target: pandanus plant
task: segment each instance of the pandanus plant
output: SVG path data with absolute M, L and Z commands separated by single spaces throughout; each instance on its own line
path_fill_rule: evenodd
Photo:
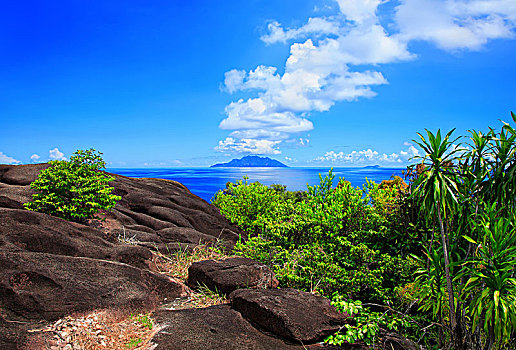
M 516 273 L 514 268 L 516 261 L 516 129 L 505 122 L 500 132 L 490 129 L 488 133 L 470 131 L 470 141 L 465 149 L 454 146 L 457 139 L 450 141 L 453 130 L 442 138 L 439 130 L 435 135 L 428 130 L 426 138 L 420 134 L 421 141 L 416 142 L 426 153 L 420 166 L 422 170 L 414 182 L 412 196 L 416 199 L 429 222 L 438 221 L 440 230 L 442 250 L 435 252 L 443 255 L 444 267 L 432 264 L 439 260 L 428 254 L 428 267 L 434 266 L 434 274 L 440 269 L 444 270 L 449 313 L 453 349 L 475 348 L 488 350 L 494 347 L 502 348 L 513 340 L 516 327 Z M 421 274 L 421 279 L 427 278 L 428 286 L 434 286 L 433 291 L 422 303 L 432 303 L 431 298 L 437 296 L 434 300 L 434 318 L 436 310 L 445 311 L 439 301 L 444 295 L 438 293 L 437 284 L 430 278 L 432 269 L 427 268 L 427 275 Z M 450 239 L 454 243 L 453 260 L 450 250 Z M 468 334 L 466 324 L 469 320 L 471 328 Z M 516 122 L 516 116 L 511 112 L 512 119 Z M 429 248 L 429 254 L 432 248 L 432 242 Z
M 448 297 L 449 317 L 452 334 L 456 334 L 458 325 L 455 304 L 455 296 L 453 286 L 453 279 L 450 272 L 449 234 L 447 221 L 450 217 L 454 206 L 458 203 L 457 196 L 458 191 L 457 184 L 457 173 L 455 168 L 455 164 L 458 158 L 458 153 L 462 151 L 455 144 L 459 138 L 452 140 L 450 138 L 455 129 L 448 132 L 443 138 L 439 129 L 435 135 L 431 132 L 427 130 L 427 138 L 418 133 L 422 141 L 413 141 L 425 151 L 426 155 L 422 157 L 422 161 L 425 166 L 425 171 L 415 180 L 414 187 L 413 196 L 419 198 L 422 211 L 427 214 L 429 219 L 436 216 L 438 220 L 445 265 L 444 268 Z

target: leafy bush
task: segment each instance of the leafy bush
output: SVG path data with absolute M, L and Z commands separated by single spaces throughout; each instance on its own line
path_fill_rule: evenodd
M 236 253 L 270 264 L 282 286 L 318 292 L 328 296 L 337 291 L 347 297 L 386 302 L 391 302 L 395 296 L 394 290 L 401 281 L 407 281 L 416 267 L 413 259 L 404 251 L 394 251 L 387 237 L 397 237 L 413 246 L 413 238 L 400 228 L 392 229 L 397 221 L 396 200 L 400 186 L 394 184 L 387 190 L 370 181 L 363 189 L 352 187 L 350 183 L 342 179 L 333 187 L 334 176 L 330 170 L 328 175 L 320 178 L 320 185 L 311 186 L 302 194 L 289 192 L 277 185 L 269 187 L 256 183 L 248 183 L 245 179 L 234 184 L 228 184 L 226 191 L 220 191 L 213 202 L 229 220 L 254 234 L 250 239 L 236 245 Z
M 71 156 L 70 161 L 50 161 L 51 167 L 41 171 L 38 177 L 30 186 L 35 192 L 32 201 L 25 204 L 25 209 L 42 212 L 68 220 L 80 222 L 93 217 L 101 210 L 108 210 L 114 207 L 121 197 L 112 194 L 113 188 L 108 185 L 114 178 L 101 171 L 106 167 L 100 153 L 93 149 L 87 150 L 78 150 Z
M 379 338 L 380 328 L 397 332 L 402 328 L 409 329 L 417 329 L 418 325 L 413 319 L 405 315 L 394 312 L 395 311 L 387 307 L 387 311 L 382 313 L 372 311 L 368 308 L 363 306 L 362 302 L 358 300 L 344 300 L 341 295 L 335 294 L 331 303 L 335 306 L 338 311 L 353 317 L 354 325 L 350 324 L 346 324 L 337 332 L 326 339 L 325 342 L 332 345 L 336 345 L 340 346 L 346 343 L 357 343 L 361 341 L 368 345 L 374 345 Z
M 516 283 L 514 265 L 516 261 L 516 212 L 514 208 L 516 203 L 516 129 L 508 123 L 504 123 L 499 133 L 490 127 L 487 133 L 471 130 L 470 141 L 465 144 L 450 140 L 453 130 L 442 137 L 440 130 L 435 134 L 427 130 L 427 136 L 419 135 L 422 140 L 418 143 L 425 152 L 412 188 L 412 198 L 423 214 L 432 234 L 428 237 L 425 258 L 419 258 L 423 267 L 417 271 L 415 297 L 422 311 L 432 311 L 431 315 L 441 326 L 439 344 L 455 348 L 514 349 L 516 324 Z M 512 119 L 516 123 L 516 116 L 511 112 Z M 436 233 L 441 233 L 439 241 Z

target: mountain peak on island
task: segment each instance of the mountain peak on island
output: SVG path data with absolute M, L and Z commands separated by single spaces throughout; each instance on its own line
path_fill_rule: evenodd
M 288 167 L 288 166 L 276 160 L 272 159 L 268 157 L 252 156 L 246 156 L 240 159 L 234 159 L 227 163 L 221 163 L 210 166 L 212 167 Z

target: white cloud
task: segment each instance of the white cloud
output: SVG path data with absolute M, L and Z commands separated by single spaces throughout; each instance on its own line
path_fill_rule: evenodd
M 414 146 L 410 146 L 407 150 L 401 150 L 400 152 L 388 154 L 384 153 L 379 153 L 378 151 L 370 149 L 357 151 L 355 150 L 349 153 L 330 151 L 326 152 L 323 156 L 316 157 L 312 162 L 334 165 L 369 165 L 373 164 L 386 165 L 401 165 L 406 163 L 413 157 L 419 155 L 419 151 Z
M 400 155 L 402 156 L 408 160 L 414 157 L 419 156 L 419 150 L 417 149 L 412 145 L 410 145 L 407 151 L 400 151 Z
M 308 146 L 310 142 L 310 139 L 306 138 L 299 138 L 299 145 L 304 146 Z
M 56 146 L 56 148 L 49 150 L 49 158 L 52 160 L 66 160 L 63 153 L 59 151 L 59 150 Z
M 21 162 L 9 156 L 8 156 L 2 152 L 0 152 L 0 164 L 17 164 L 21 163 Z
M 244 79 L 246 75 L 246 72 L 242 70 L 233 69 L 225 73 L 224 85 L 226 89 L 229 93 L 232 93 L 240 89 L 242 85 Z
M 438 1 L 432 0 L 403 0 L 396 10 L 395 19 L 400 31 L 399 36 L 403 41 L 420 40 L 428 41 L 445 50 L 459 50 L 463 49 L 476 50 L 480 49 L 488 40 L 513 37 L 516 24 L 516 2 L 512 0 L 476 0 L 471 1 L 459 0 Z
M 394 12 L 382 13 L 393 26 L 384 27 L 379 18 L 379 7 L 391 0 L 336 0 L 339 10 L 333 16 L 309 18 L 305 24 L 297 28 L 284 28 L 277 20 L 268 23 L 268 33 L 260 37 L 265 44 L 293 42 L 282 73 L 275 67 L 261 65 L 250 71 L 233 69 L 225 73 L 224 88 L 230 93 L 245 91 L 255 95 L 232 102 L 225 108 L 226 118 L 220 122 L 220 129 L 232 130 L 229 138 L 220 142 L 224 145 L 228 139 L 233 140 L 232 146 L 216 146 L 221 151 L 249 149 L 252 140 L 274 142 L 268 151 L 277 150 L 282 143 L 314 128 L 309 113 L 328 111 L 336 102 L 375 97 L 374 86 L 389 84 L 380 70 L 380 64 L 399 62 L 416 59 L 416 55 L 408 50 L 409 43 L 414 40 L 424 40 L 433 43 L 439 48 L 452 51 L 464 49 L 477 50 L 489 40 L 513 37 L 516 24 L 516 0 L 402 0 L 394 3 Z
M 240 99 L 239 101 L 230 103 L 226 108 L 226 113 L 228 117 L 221 122 L 219 128 L 227 130 L 247 130 L 248 132 L 263 133 L 273 134 L 270 132 L 288 133 L 292 133 L 308 131 L 313 129 L 312 122 L 304 118 L 296 116 L 294 112 L 290 111 L 279 111 L 261 98 L 245 100 Z
M 37 162 L 40 158 L 41 157 L 37 154 L 33 154 L 30 158 L 32 162 Z
M 310 35 L 319 36 L 330 34 L 338 34 L 341 29 L 337 22 L 324 18 L 316 17 L 314 18 L 309 18 L 307 24 L 297 29 L 289 29 L 285 30 L 277 21 L 272 21 L 267 26 L 269 33 L 262 36 L 259 38 L 267 44 L 271 44 L 279 42 L 284 43 L 293 39 L 305 38 Z
M 381 0 L 356 0 L 352 1 L 348 0 L 337 0 L 340 10 L 348 20 L 356 22 L 361 23 L 367 20 L 373 20 L 376 18 L 376 14 L 377 8 L 382 2 Z
M 280 141 L 263 140 L 247 139 L 243 139 L 237 140 L 233 138 L 229 137 L 224 140 L 219 142 L 219 143 L 215 150 L 223 152 L 245 153 L 256 154 L 280 154 L 281 152 L 275 147 Z

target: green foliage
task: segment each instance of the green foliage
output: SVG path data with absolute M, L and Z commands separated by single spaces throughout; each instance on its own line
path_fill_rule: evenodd
M 401 280 L 408 280 L 415 269 L 413 258 L 394 250 L 390 236 L 405 242 L 414 241 L 398 226 L 394 234 L 392 222 L 397 220 L 396 201 L 399 187 L 395 184 L 392 188 L 382 189 L 371 181 L 362 189 L 352 187 L 349 182 L 342 179 L 333 187 L 334 176 L 330 170 L 328 175 L 320 178 L 320 184 L 308 187 L 304 195 L 291 195 L 283 187 L 275 186 L 267 187 L 258 183 L 249 184 L 245 179 L 234 184 L 228 184 L 226 191 L 217 193 L 214 203 L 229 220 L 254 233 L 248 241 L 237 244 L 235 253 L 259 260 L 271 266 L 282 286 L 318 292 L 328 296 L 337 291 L 349 297 L 385 302 L 393 301 L 394 290 Z
M 150 329 L 148 330 L 152 330 L 153 326 L 153 321 L 149 316 L 148 314 L 136 314 L 138 315 L 131 314 L 130 317 L 130 319 L 141 324 L 144 327 Z
M 308 186 L 307 192 L 294 194 L 279 184 L 267 187 L 257 183 L 249 184 L 245 178 L 217 194 L 214 203 L 229 220 L 252 233 L 250 240 L 236 244 L 236 253 L 259 260 L 270 265 L 283 287 L 292 287 L 319 293 L 326 296 L 339 295 L 334 301 L 337 307 L 354 315 L 353 321 L 327 340 L 333 344 L 361 342 L 372 344 L 377 340 L 379 328 L 398 331 L 432 348 L 477 349 L 513 349 L 516 341 L 516 273 L 516 129 L 508 123 L 504 123 L 499 132 L 490 127 L 488 132 L 470 131 L 469 141 L 457 144 L 460 138 L 452 139 L 453 130 L 444 135 L 428 131 L 416 142 L 423 150 L 422 162 L 407 169 L 408 187 L 399 177 L 377 184 L 368 181 L 362 188 L 355 188 L 341 178 L 335 187 L 332 171 L 315 186 Z M 379 314 L 352 300 L 389 304 L 388 312 Z M 404 306 L 408 310 L 401 314 L 393 308 Z M 516 116 L 511 112 L 512 119 L 516 122 Z
M 125 347 L 131 349 L 137 347 L 143 340 L 140 338 L 134 338 L 129 341 L 129 342 L 125 344 Z
M 363 342 L 368 345 L 375 344 L 379 335 L 380 328 L 395 332 L 399 331 L 403 326 L 404 329 L 418 327 L 409 317 L 388 311 L 383 313 L 371 311 L 369 308 L 363 306 L 361 301 L 346 300 L 341 296 L 336 294 L 333 299 L 332 304 L 341 312 L 353 317 L 353 324 L 345 324 L 342 329 L 327 338 L 325 342 L 329 344 L 341 346 L 346 343 L 352 344 L 354 343 Z
M 105 163 L 101 157 L 102 153 L 90 149 L 88 150 L 78 150 L 71 156 L 70 161 L 50 161 L 51 167 L 40 172 L 38 178 L 30 184 L 34 192 L 32 201 L 25 204 L 25 209 L 42 212 L 68 220 L 77 221 L 83 221 L 92 217 L 101 210 L 109 210 L 122 198 L 111 193 L 113 189 L 108 182 L 115 179 L 100 170 L 105 168 Z
M 215 194 L 215 198 L 213 204 L 220 208 L 222 214 L 231 221 L 241 227 L 245 228 L 251 232 L 256 233 L 261 229 L 260 216 L 273 210 L 272 206 L 282 198 L 281 194 L 278 190 L 264 186 L 257 182 L 253 183 L 248 183 L 248 178 L 244 176 L 244 179 L 236 182 L 235 184 L 229 182 L 226 186 L 226 189 Z
M 466 267 L 462 274 L 470 276 L 463 290 L 463 294 L 472 298 L 468 309 L 472 319 L 472 330 L 483 320 L 482 327 L 486 334 L 501 343 L 506 343 L 510 341 L 511 335 L 516 327 L 516 280 L 514 276 L 514 266 L 516 262 L 516 229 L 513 222 L 503 217 L 498 216 L 500 211 L 495 209 L 494 203 L 491 207 L 487 208 L 476 223 L 477 237 L 481 237 L 482 241 L 477 242 L 469 236 L 463 236 L 466 240 L 472 243 L 477 247 L 473 258 L 465 263 Z
M 516 261 L 515 205 L 516 201 L 516 131 L 510 124 L 504 123 L 499 133 L 490 127 L 487 133 L 471 130 L 469 141 L 462 149 L 455 147 L 449 139 L 451 132 L 442 140 L 439 131 L 436 136 L 427 131 L 428 141 L 420 135 L 422 140 L 419 144 L 425 151 L 424 164 L 412 187 L 412 197 L 425 215 L 432 231 L 426 252 L 426 258 L 418 257 L 421 267 L 417 272 L 415 298 L 419 300 L 420 310 L 429 312 L 442 326 L 440 344 L 449 341 L 454 348 L 473 348 L 477 349 L 510 348 L 514 342 L 516 325 L 516 283 L 514 265 Z M 433 233 L 435 223 L 439 223 L 442 239 L 440 245 L 436 244 Z M 516 122 L 516 116 L 511 112 L 512 119 Z

